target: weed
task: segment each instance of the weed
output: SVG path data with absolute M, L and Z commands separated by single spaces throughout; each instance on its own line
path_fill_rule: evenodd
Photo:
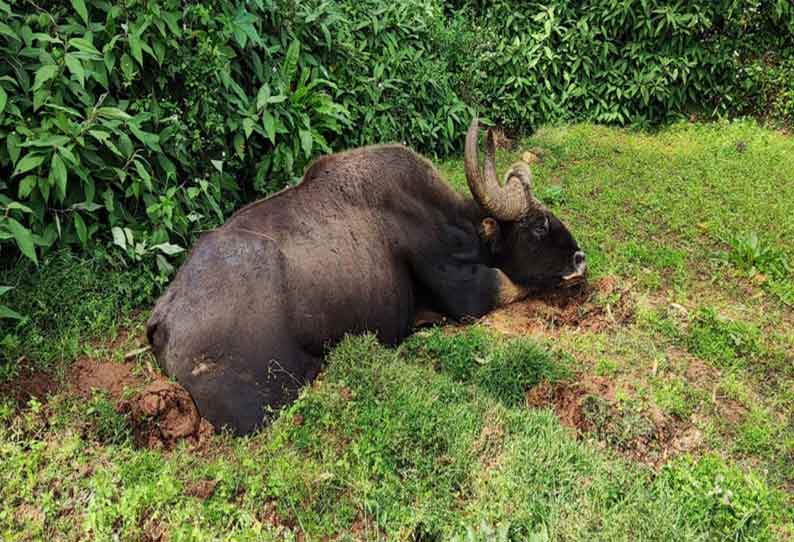
M 86 411 L 91 427 L 91 431 L 96 439 L 100 442 L 107 445 L 121 445 L 130 442 L 132 435 L 131 430 L 126 417 L 118 412 L 114 404 L 105 394 L 98 392 L 93 395 Z
M 655 403 L 665 411 L 682 419 L 688 419 L 695 409 L 699 401 L 702 399 L 701 394 L 691 387 L 685 380 L 665 380 L 661 384 L 653 386 L 653 396 Z
M 749 362 L 758 357 L 762 350 L 759 330 L 752 325 L 719 317 L 713 309 L 703 308 L 697 314 L 690 326 L 687 344 L 690 352 L 723 368 L 731 368 L 747 366 Z

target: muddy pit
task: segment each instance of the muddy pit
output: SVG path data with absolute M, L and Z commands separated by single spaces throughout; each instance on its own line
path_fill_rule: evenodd
M 13 380 L 0 384 L 0 395 L 13 398 L 17 408 L 22 409 L 34 396 L 41 404 L 46 404 L 50 396 L 59 392 L 89 400 L 95 392 L 103 392 L 115 406 L 118 412 L 127 416 L 135 446 L 169 450 L 185 439 L 192 447 L 202 447 L 214 432 L 210 423 L 201 417 L 191 397 L 185 389 L 156 372 L 147 364 L 145 369 L 139 365 L 129 362 L 118 363 L 83 357 L 71 364 L 62 379 L 56 378 L 52 374 L 31 369 L 22 359 L 20 374 Z
M 628 287 L 621 287 L 614 277 L 605 277 L 593 283 L 587 283 L 566 289 L 559 289 L 542 296 L 532 297 L 496 310 L 483 317 L 479 322 L 501 333 L 512 335 L 543 334 L 553 333 L 565 327 L 593 331 L 599 331 L 629 322 L 633 316 L 633 305 Z

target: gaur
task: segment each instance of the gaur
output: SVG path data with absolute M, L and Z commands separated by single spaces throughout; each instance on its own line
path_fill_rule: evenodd
M 473 119 L 465 140 L 465 174 L 473 199 L 464 198 L 453 190 L 429 161 L 402 145 L 375 145 L 321 157 L 308 168 L 301 183 L 239 209 L 223 226 L 202 235 L 155 307 L 147 325 L 147 337 L 163 370 L 189 390 L 201 414 L 217 428 L 227 427 L 237 434 L 246 434 L 267 423 L 273 413 L 296 398 L 302 386 L 313 380 L 321 369 L 324 352 L 346 335 L 371 331 L 385 344 L 396 344 L 411 333 L 418 310 L 431 310 L 454 319 L 477 318 L 497 307 L 526 297 L 529 293 L 582 281 L 586 270 L 585 256 L 567 228 L 533 196 L 530 171 L 527 163 L 514 164 L 501 184 L 496 176 L 494 137 L 488 131 L 483 170 L 478 160 L 478 121 Z

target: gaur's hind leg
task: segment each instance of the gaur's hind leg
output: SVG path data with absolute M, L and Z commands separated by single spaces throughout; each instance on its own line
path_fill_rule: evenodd
M 320 369 L 322 360 L 296 350 L 293 354 L 263 361 L 252 370 L 224 363 L 198 362 L 188 374 L 174 375 L 191 394 L 201 415 L 209 420 L 218 429 L 226 427 L 238 435 L 246 434 L 264 425 L 268 425 L 281 408 L 290 404 L 298 397 L 302 388 L 313 381 Z

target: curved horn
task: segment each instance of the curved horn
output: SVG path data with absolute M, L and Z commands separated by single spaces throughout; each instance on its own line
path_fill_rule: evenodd
M 523 184 L 520 179 L 514 176 L 510 177 L 504 188 L 500 185 L 496 175 L 495 158 L 495 143 L 493 134 L 489 129 L 486 139 L 485 171 L 483 177 L 479 167 L 477 139 L 479 132 L 478 118 L 475 116 L 467 132 L 464 155 L 464 166 L 468 185 L 476 201 L 488 212 L 498 219 L 505 221 L 514 221 L 525 215 L 532 205 L 530 187 Z

